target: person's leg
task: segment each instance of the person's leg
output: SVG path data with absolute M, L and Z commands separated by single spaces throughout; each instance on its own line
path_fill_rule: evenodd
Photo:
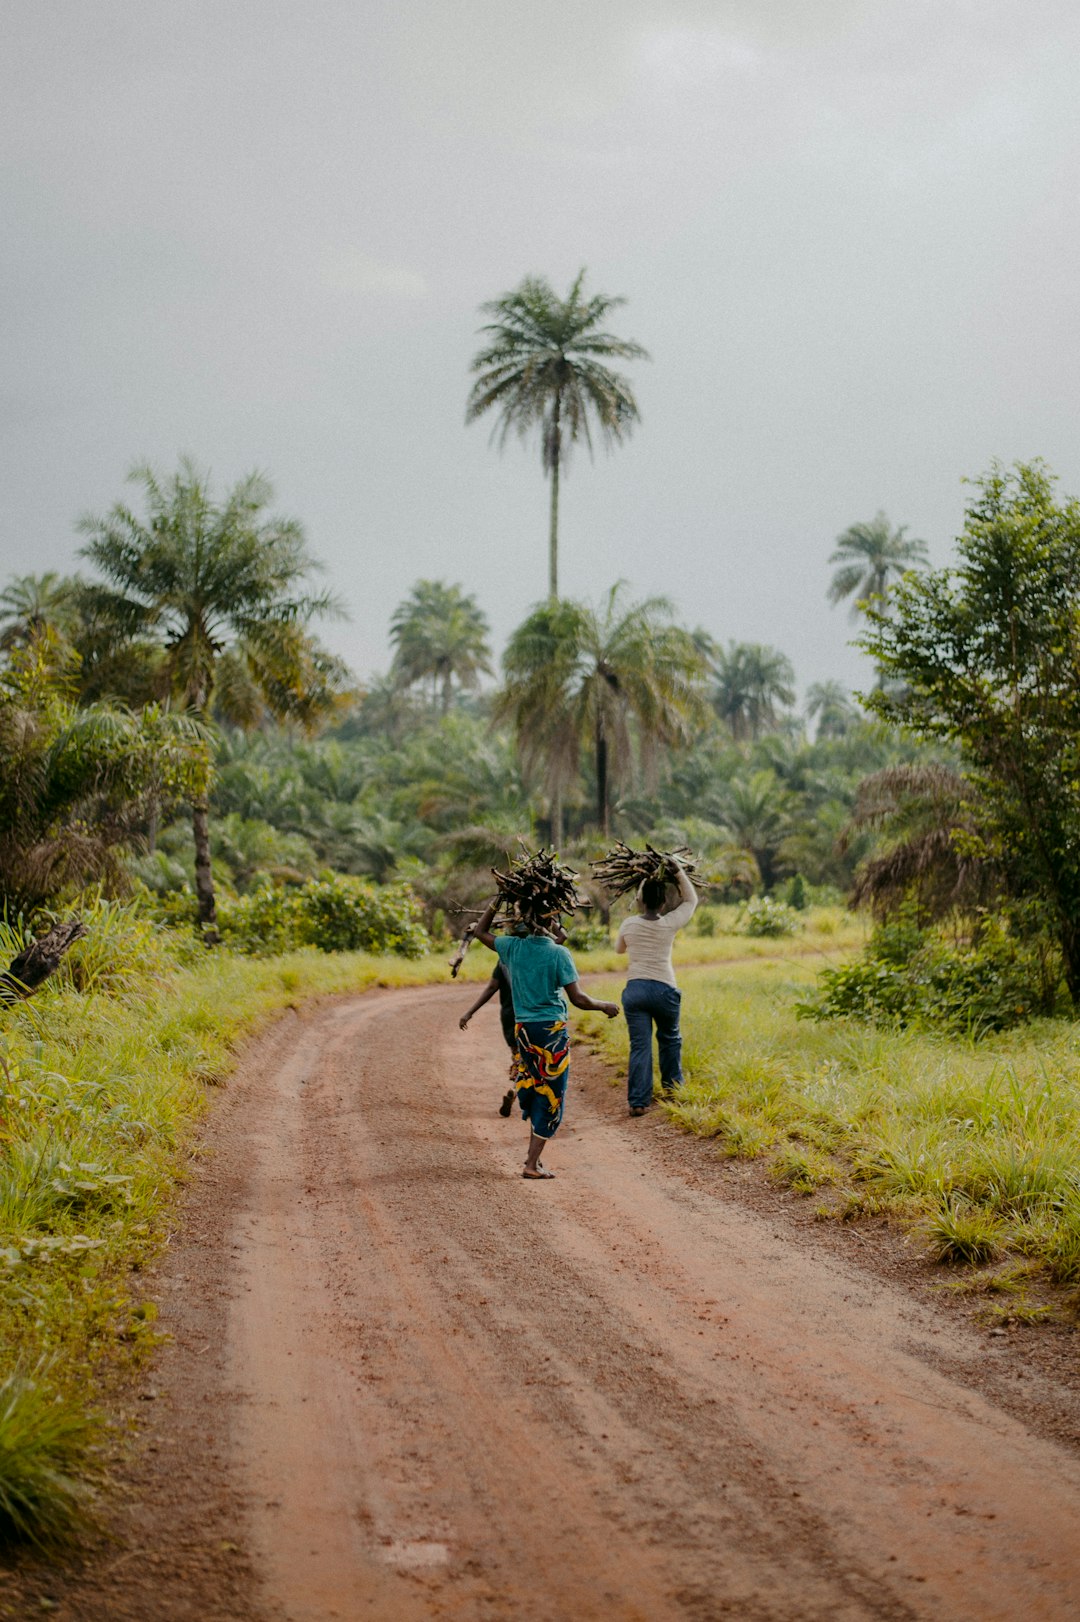
M 653 1088 L 652 1019 L 647 981 L 629 980 L 624 988 L 622 1002 L 630 1040 L 627 1089 L 628 1105 L 631 1110 L 647 1108 L 651 1101 Z
M 528 1097 L 530 1117 L 530 1137 L 523 1175 L 527 1179 L 547 1179 L 555 1174 L 541 1165 L 540 1158 L 561 1124 L 569 1075 L 569 1032 L 565 1021 L 550 1025 L 531 1023 L 519 1026 L 519 1046 L 527 1082 L 521 1094 Z
M 500 1007 L 500 1019 L 503 1036 L 511 1055 L 508 1077 L 509 1084 L 499 1108 L 499 1115 L 506 1118 L 511 1114 L 516 1091 L 519 1072 L 519 1063 L 516 1026 L 512 1010 Z
M 664 1093 L 673 1092 L 682 1082 L 681 1055 L 682 1045 L 680 1025 L 681 994 L 676 988 L 665 985 L 658 985 L 654 1006 L 659 1056 L 661 1087 Z
M 549 1142 L 547 1138 L 541 1137 L 531 1130 L 527 1155 L 524 1170 L 524 1175 L 529 1178 L 536 1178 L 545 1175 L 539 1164 L 541 1155 Z M 549 1171 L 547 1176 L 554 1176 Z

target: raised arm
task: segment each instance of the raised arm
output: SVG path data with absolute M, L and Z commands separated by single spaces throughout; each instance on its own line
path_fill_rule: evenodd
M 491 950 L 495 951 L 495 939 L 490 927 L 499 905 L 500 896 L 496 895 L 487 906 L 478 923 L 474 932 L 474 938 L 480 941 Z
M 675 867 L 676 879 L 681 899 L 679 903 L 664 916 L 667 923 L 674 929 L 679 929 L 689 922 L 699 904 L 697 894 L 678 857 L 671 858 Z

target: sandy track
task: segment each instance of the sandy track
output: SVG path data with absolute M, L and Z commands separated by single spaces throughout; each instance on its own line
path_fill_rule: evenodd
M 127 1534 L 149 1560 L 165 1561 L 151 1590 L 141 1557 L 130 1566 L 132 1589 L 73 1592 L 61 1613 L 75 1617 L 355 1619 L 568 1622 L 584 1619 L 957 1619 L 1074 1618 L 1080 1587 L 1080 1464 L 986 1401 L 962 1376 L 974 1343 L 888 1285 L 774 1233 L 775 1223 L 698 1186 L 659 1151 L 668 1129 L 627 1120 L 611 1090 L 573 1084 L 566 1123 L 550 1155 L 556 1182 L 523 1183 L 524 1128 L 494 1114 L 505 1072 L 494 1017 L 459 1034 L 460 987 L 376 993 L 294 1019 L 253 1049 L 207 1133 L 210 1153 L 172 1269 L 185 1269 L 164 1320 L 178 1338 L 163 1364 L 151 1426 L 157 1462 Z M 191 1559 L 162 1555 L 168 1531 Z
M 234 1438 L 249 1494 L 254 1555 L 270 1594 L 296 1622 L 333 1617 L 663 1618 L 1062 1617 L 1073 1615 L 1080 1582 L 1077 1464 L 921 1360 L 919 1314 L 906 1297 L 785 1246 L 762 1219 L 697 1192 L 660 1170 L 635 1127 L 573 1095 L 567 1126 L 550 1155 L 560 1177 L 548 1186 L 521 1182 L 522 1127 L 493 1115 L 503 1069 L 489 1020 L 462 1037 L 451 1021 L 459 990 L 388 994 L 324 1011 L 286 1061 L 249 1084 L 250 1176 L 233 1234 L 242 1281 L 228 1325 L 230 1380 L 245 1396 Z

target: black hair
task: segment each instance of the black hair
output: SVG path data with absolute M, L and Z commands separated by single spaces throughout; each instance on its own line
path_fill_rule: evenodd
M 641 886 L 641 900 L 646 911 L 659 911 L 663 904 L 666 896 L 666 886 L 659 877 L 646 879 Z

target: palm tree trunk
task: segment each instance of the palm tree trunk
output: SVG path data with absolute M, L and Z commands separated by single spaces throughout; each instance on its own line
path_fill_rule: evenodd
M 605 839 L 609 836 L 608 782 L 608 745 L 602 722 L 598 721 L 596 729 L 596 772 L 597 818 L 600 829 Z
M 206 797 L 192 802 L 192 822 L 195 853 L 195 885 L 200 924 L 206 939 L 214 941 L 218 940 L 215 897 L 211 866 L 209 832 L 209 807 Z
M 551 441 L 551 493 L 549 539 L 549 600 L 554 604 L 558 599 L 558 511 L 561 440 L 559 421 L 560 411 L 560 401 L 557 394 L 554 405 Z
M 551 841 L 553 847 L 557 850 L 561 848 L 564 830 L 563 797 L 561 785 L 553 790 L 550 803 Z

